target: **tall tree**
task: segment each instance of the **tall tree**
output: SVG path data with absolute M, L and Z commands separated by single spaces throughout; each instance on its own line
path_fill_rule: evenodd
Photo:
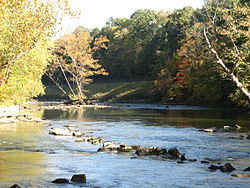
M 31 58 L 30 54 L 34 54 L 36 52 L 44 57 L 48 54 L 46 51 L 48 47 L 46 40 L 53 35 L 54 30 L 59 18 L 59 13 L 72 14 L 66 0 L 60 0 L 56 1 L 50 0 L 1 0 L 0 3 L 0 71 L 0 100 L 4 101 L 8 98 L 12 98 L 8 95 L 11 93 L 14 95 L 14 93 L 10 92 L 11 88 L 21 89 L 23 87 L 17 86 L 18 82 L 14 83 L 10 81 L 13 77 L 15 75 L 19 78 L 20 82 L 27 81 L 32 81 L 27 79 L 23 73 L 23 77 L 15 74 L 18 66 L 20 66 L 20 71 L 24 67 L 31 70 L 35 67 L 41 67 L 36 71 L 44 70 L 45 65 L 43 61 L 39 61 L 39 57 L 35 58 Z M 36 92 L 26 93 L 25 99 L 37 95 L 43 91 L 42 89 L 37 89 Z M 45 52 L 44 56 L 38 52 Z M 40 73 L 36 75 L 40 78 Z M 26 58 L 30 56 L 30 60 Z M 27 61 L 31 61 L 30 65 Z M 33 88 L 33 85 L 29 86 Z
M 213 55 L 214 60 L 218 65 L 231 79 L 236 85 L 239 91 L 245 96 L 248 101 L 250 101 L 250 94 L 249 90 L 250 86 L 250 31 L 250 11 L 249 7 L 245 4 L 241 4 L 240 1 L 236 1 L 228 0 L 224 1 L 218 0 L 212 0 L 208 1 L 204 8 L 204 11 L 207 17 L 207 21 L 204 25 L 203 33 L 206 40 L 208 46 Z
M 55 47 L 54 52 L 55 56 L 54 61 L 52 61 L 47 72 L 48 76 L 60 87 L 61 91 L 63 89 L 54 77 L 57 76 L 58 70 L 62 73 L 63 77 L 66 81 L 71 93 L 69 96 L 71 98 L 83 99 L 85 97 L 84 92 L 84 86 L 92 81 L 91 76 L 98 75 L 106 75 L 108 74 L 105 69 L 103 69 L 96 59 L 93 59 L 92 55 L 94 51 L 100 48 L 106 48 L 105 42 L 107 42 L 106 37 L 101 37 L 93 39 L 85 28 L 79 26 L 73 33 L 67 34 L 63 36 L 59 39 L 55 41 Z M 62 92 L 66 93 L 65 91 Z

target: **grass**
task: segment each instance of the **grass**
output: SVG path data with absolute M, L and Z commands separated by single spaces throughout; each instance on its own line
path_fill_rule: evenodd
M 95 83 L 88 85 L 86 89 L 89 91 L 87 94 L 90 98 L 96 98 L 104 101 L 111 102 L 147 102 L 152 100 L 153 81 L 137 81 L 135 82 L 122 82 L 102 83 Z
M 85 89 L 87 90 L 86 95 L 89 98 L 95 98 L 101 100 L 99 101 L 112 102 L 148 102 L 153 101 L 153 96 L 152 92 L 153 88 L 153 81 L 137 81 L 133 82 L 114 82 L 96 83 L 92 83 L 88 85 L 87 85 Z M 68 98 L 55 86 L 47 86 L 46 89 L 46 94 L 43 96 L 41 96 L 37 99 L 52 100 L 59 99 L 63 99 Z

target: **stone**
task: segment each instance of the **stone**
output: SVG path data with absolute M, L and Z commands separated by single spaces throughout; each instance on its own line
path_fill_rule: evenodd
M 11 188 L 20 188 L 22 187 L 17 184 L 15 184 L 10 187 Z
M 242 171 L 250 171 L 250 167 L 247 167 L 247 168 Z
M 246 139 L 250 139 L 250 135 L 248 133 Z
M 221 168 L 221 171 L 224 172 L 231 172 L 235 170 L 235 168 L 229 163 L 224 164 Z
M 103 143 L 103 147 L 113 146 L 117 145 L 113 142 L 108 141 Z
M 82 133 L 78 130 L 74 130 L 73 132 L 72 130 L 72 135 L 76 137 L 81 137 L 82 135 Z
M 135 153 L 138 155 L 166 155 L 168 153 L 166 149 L 161 148 L 157 147 L 147 147 L 149 148 L 145 147 L 147 148 L 141 148 L 137 149 Z
M 86 183 L 86 175 L 84 174 L 76 174 L 72 176 L 71 181 L 74 182 L 82 183 Z
M 68 180 L 64 178 L 59 178 L 54 180 L 50 183 L 64 184 L 62 183 L 69 183 L 69 180 Z
M 64 125 L 64 127 L 77 127 L 77 126 L 73 124 L 68 124 L 70 125 Z
M 205 132 L 216 132 L 218 131 L 214 128 L 208 128 L 203 130 Z
M 74 141 L 76 142 L 87 142 L 87 139 L 83 139 L 79 138 Z
M 210 165 L 208 168 L 212 171 L 216 171 L 217 169 L 221 169 L 222 167 L 223 166 Z
M 231 176 L 235 177 L 246 178 L 250 178 L 250 174 L 248 173 L 242 173 L 238 174 L 232 174 Z
M 71 131 L 67 129 L 57 128 L 51 128 L 51 131 L 50 129 L 49 134 L 51 134 L 59 136 L 72 136 L 72 132 Z
M 184 154 L 181 154 L 181 158 L 180 156 L 181 161 L 183 161 L 187 160 Z M 196 159 L 193 159 L 194 162 L 195 160 L 198 161 Z M 191 160 L 190 159 L 190 161 L 191 161 Z
M 176 148 L 171 148 L 168 150 L 168 154 L 174 157 L 180 158 L 178 157 L 181 155 L 178 149 Z
M 109 151 L 118 151 L 116 150 L 120 147 L 116 145 L 108 145 L 108 146 L 100 148 L 97 150 L 98 152 Z
M 122 152 L 131 152 L 136 151 L 130 146 L 123 146 L 121 144 L 119 148 L 117 148 L 117 151 Z

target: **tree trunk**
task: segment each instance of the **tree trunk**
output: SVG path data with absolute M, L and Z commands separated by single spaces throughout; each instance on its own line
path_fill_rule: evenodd
M 205 38 L 210 50 L 211 50 L 211 51 L 215 56 L 217 60 L 217 62 L 220 66 L 221 68 L 222 66 L 223 71 L 229 75 L 232 80 L 236 85 L 239 90 L 244 94 L 249 101 L 250 101 L 250 94 L 248 90 L 243 85 L 230 69 L 229 70 L 223 61 L 220 57 L 218 53 L 212 46 L 207 36 L 206 31 L 206 30 L 205 26 L 203 30 Z
M 54 77 L 52 77 L 48 74 L 46 72 L 46 74 L 53 82 L 61 91 L 71 99 L 71 98 L 61 86 L 52 78 Z
M 60 64 L 60 68 L 62 72 L 67 83 L 70 90 L 74 96 L 76 98 L 77 98 L 71 86 L 71 84 L 70 84 L 68 79 L 65 73 L 63 68 L 62 67 L 60 63 L 58 64 Z

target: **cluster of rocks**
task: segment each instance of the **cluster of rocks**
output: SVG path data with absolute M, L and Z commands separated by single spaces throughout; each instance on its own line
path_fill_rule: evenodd
M 243 133 L 247 131 L 247 129 L 236 124 L 237 125 L 231 126 L 226 125 L 221 129 L 215 128 L 211 128 L 201 129 L 198 131 L 201 131 L 209 133 L 217 133 L 215 132 L 222 133 Z M 235 139 L 243 140 L 247 139 L 245 140 L 250 140 L 250 134 L 248 133 L 244 134 L 246 135 L 241 134 L 237 136 L 232 136 L 228 138 Z
M 65 125 L 66 128 L 51 128 L 50 132 L 49 133 L 54 135 L 65 136 L 74 136 L 81 137 L 85 136 L 84 138 L 78 138 L 74 141 L 77 142 L 86 142 L 90 143 L 94 145 L 102 144 L 102 148 L 101 146 L 97 151 L 97 152 L 101 152 L 110 151 L 118 153 L 126 153 L 135 154 L 138 156 L 159 156 L 162 158 L 172 159 L 177 160 L 177 163 L 194 162 L 198 161 L 195 159 L 187 159 L 184 153 L 182 153 L 176 148 L 172 148 L 168 149 L 157 147 L 143 147 L 139 145 L 127 145 L 123 143 L 117 144 L 115 142 L 109 141 L 104 141 L 104 137 L 101 137 L 87 136 L 78 130 L 73 129 L 72 127 L 77 127 L 74 125 Z M 213 165 L 213 164 L 208 167 L 209 168 L 211 172 L 218 170 L 222 172 L 231 172 L 235 170 L 235 168 L 229 163 L 227 163 L 223 165 Z M 53 183 L 69 183 L 69 180 L 61 178 L 58 179 L 53 181 Z M 232 176 L 237 177 L 250 177 L 250 175 L 248 174 L 243 173 L 241 174 L 232 174 Z M 208 161 L 199 161 L 202 163 L 211 163 Z M 215 131 L 206 130 L 206 132 L 213 132 Z M 250 167 L 244 170 L 245 171 L 249 171 Z M 248 134 L 246 139 L 249 139 L 250 135 L 249 136 Z M 130 157 L 133 158 L 138 158 L 136 157 Z M 73 181 L 72 178 L 71 181 Z
M 76 99 L 74 100 L 70 100 L 64 101 L 64 104 L 69 105 L 93 105 L 95 101 L 96 102 L 99 100 L 95 99 Z
M 68 183 L 71 181 L 71 182 L 82 183 L 86 183 L 86 175 L 84 174 L 76 174 L 74 175 L 73 175 L 70 181 L 68 179 L 64 178 L 58 178 L 52 181 L 51 183 L 59 184 L 63 184 Z
M 86 138 L 80 138 L 75 140 L 75 142 L 88 142 L 94 145 L 96 145 L 104 142 L 104 137 L 98 137 L 90 136 L 86 136 Z
M 123 152 L 134 153 L 139 156 L 160 156 L 173 159 L 179 159 L 179 162 L 182 162 L 187 160 L 187 159 L 183 153 L 179 152 L 180 151 L 176 148 L 172 148 L 168 149 L 157 147 L 144 147 L 137 145 L 128 145 L 128 146 L 123 143 L 122 143 L 119 145 L 118 145 L 113 142 L 104 142 L 102 147 L 97 150 L 99 152 L 110 151 Z M 195 160 L 188 160 L 191 161 L 197 161 Z
M 36 118 L 32 117 L 28 114 L 15 114 L 17 115 L 7 116 L 1 116 L 0 119 L 0 123 L 2 123 L 6 124 L 20 122 L 20 121 L 27 122 L 34 122 L 39 123 L 43 121 L 44 120 L 39 119 L 41 118 Z
M 207 168 L 209 168 L 211 172 L 213 172 L 217 170 L 220 170 L 222 172 L 232 172 L 236 170 L 230 163 L 227 163 L 223 165 L 211 165 Z M 250 177 L 250 173 L 236 173 L 238 174 L 233 174 L 230 176 L 244 178 L 248 178 Z M 247 168 L 242 171 L 250 171 L 250 167 Z
M 211 171 L 216 171 L 218 169 L 222 171 L 220 172 L 231 172 L 235 170 L 235 168 L 229 163 L 227 163 L 222 166 L 220 166 L 212 165 L 208 167 Z

